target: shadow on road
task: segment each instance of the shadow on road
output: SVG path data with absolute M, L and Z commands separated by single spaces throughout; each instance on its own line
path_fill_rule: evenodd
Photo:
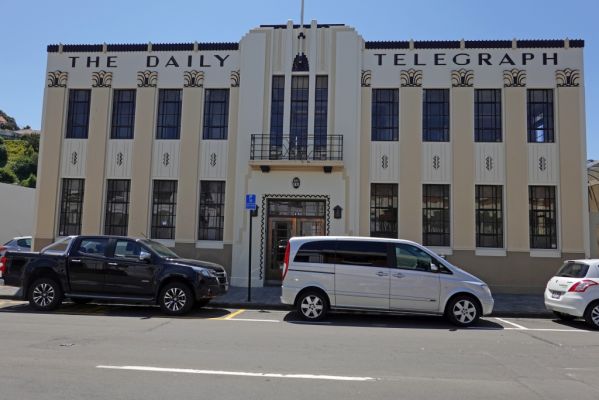
M 294 324 L 302 324 L 313 325 L 358 327 L 371 328 L 415 329 L 429 329 L 455 331 L 463 329 L 502 330 L 503 326 L 490 320 L 484 319 L 480 319 L 474 326 L 467 328 L 459 328 L 451 324 L 441 316 L 433 316 L 398 314 L 369 314 L 354 312 L 356 313 L 331 313 L 324 322 L 312 322 L 302 320 L 298 313 L 294 311 L 289 313 L 285 317 L 283 321 Z

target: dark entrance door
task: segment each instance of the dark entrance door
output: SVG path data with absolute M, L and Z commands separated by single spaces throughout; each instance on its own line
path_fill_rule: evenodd
M 304 236 L 325 235 L 325 209 L 326 205 L 325 201 L 277 200 L 270 200 L 268 203 L 268 217 L 267 234 L 268 238 L 265 280 L 265 284 L 270 285 L 280 285 L 281 283 L 284 256 L 287 243 L 290 238 L 296 236 Z

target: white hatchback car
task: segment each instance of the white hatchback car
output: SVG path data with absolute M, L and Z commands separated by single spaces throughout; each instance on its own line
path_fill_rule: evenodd
M 467 326 L 476 322 L 481 315 L 489 315 L 492 311 L 494 302 L 489 288 L 483 281 L 451 264 L 428 249 L 416 243 L 404 240 L 362 237 L 343 237 L 326 236 L 322 237 L 298 237 L 290 239 L 285 254 L 281 300 L 285 304 L 294 305 L 303 319 L 315 321 L 324 319 L 330 309 L 444 315 L 453 323 L 459 326 Z
M 568 320 L 583 317 L 590 326 L 594 329 L 599 329 L 599 259 L 593 259 L 591 260 L 570 260 L 565 262 L 554 277 L 549 280 L 544 294 L 546 307 L 553 312 L 561 319 Z

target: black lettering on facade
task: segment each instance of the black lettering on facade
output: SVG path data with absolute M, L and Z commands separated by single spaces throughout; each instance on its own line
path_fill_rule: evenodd
M 508 64 L 512 65 L 516 65 L 515 63 L 508 54 L 505 54 L 501 61 L 500 61 L 499 65 Z
M 171 56 L 167 62 L 165 66 L 165 67 L 172 66 L 179 67 L 179 65 L 174 57 L 175 56 Z
M 224 58 L 216 54 L 213 56 L 218 59 L 220 63 L 220 67 L 223 67 L 224 65 L 225 60 L 230 56 L 228 55 L 227 54 Z
M 455 55 L 454 54 L 453 60 L 454 64 L 462 66 L 465 65 L 469 65 L 470 63 L 470 58 L 469 54 L 465 53 L 459 53 Z
M 434 64 L 437 65 L 446 65 L 444 57 L 445 57 L 445 54 L 443 53 L 435 53 L 434 56 Z
M 147 67 L 156 67 L 159 63 L 159 58 L 156 56 L 147 56 L 146 68 Z
M 91 57 L 87 57 L 87 66 L 88 68 L 92 66 L 91 64 L 93 63 L 95 68 L 99 67 L 100 59 L 100 57 L 98 56 L 94 59 Z
M 551 60 L 553 61 L 553 65 L 558 65 L 558 53 L 553 53 L 553 57 L 548 57 L 547 53 L 543 53 L 543 65 L 547 65 L 547 63 L 550 59 Z
M 522 53 L 522 65 L 527 65 L 527 62 L 535 58 L 533 53 Z
M 414 65 L 421 66 L 423 66 L 427 64 L 425 63 L 419 63 L 419 55 L 420 54 L 416 53 L 414 55 Z
M 208 64 L 204 64 L 204 55 L 200 55 L 200 66 L 203 67 L 209 67 L 212 66 Z
M 483 63 L 487 65 L 492 65 L 490 61 L 491 57 L 491 54 L 489 53 L 479 53 L 478 56 L 478 65 L 483 65 Z
M 382 57 L 386 55 L 387 54 L 381 53 L 383 54 L 375 54 L 377 53 L 373 54 L 377 57 L 377 65 L 382 65 Z
M 106 65 L 108 68 L 112 68 L 116 67 L 116 60 L 117 56 L 108 56 L 107 59 Z
M 187 63 L 187 67 L 191 67 L 192 65 L 192 59 L 193 61 L 192 55 L 188 55 Z
M 71 65 L 74 69 L 76 66 L 76 62 L 79 57 L 73 56 L 68 57 L 71 59 Z
M 398 54 L 394 54 L 394 65 L 405 66 L 405 59 L 404 61 L 405 54 L 401 53 L 396 53 Z

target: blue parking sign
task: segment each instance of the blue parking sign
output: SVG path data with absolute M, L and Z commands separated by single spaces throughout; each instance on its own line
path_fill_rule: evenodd
M 246 204 L 245 208 L 249 210 L 255 210 L 256 208 L 256 195 L 254 194 L 246 194 Z

